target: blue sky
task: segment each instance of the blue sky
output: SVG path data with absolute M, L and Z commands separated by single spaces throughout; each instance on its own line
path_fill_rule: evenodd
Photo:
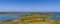
M 60 12 L 60 0 L 0 0 L 0 12 Z

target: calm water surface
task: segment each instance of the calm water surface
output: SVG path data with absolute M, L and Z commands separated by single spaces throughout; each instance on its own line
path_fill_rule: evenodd
M 0 20 L 4 20 L 15 19 L 17 18 L 17 15 L 15 14 L 0 14 Z

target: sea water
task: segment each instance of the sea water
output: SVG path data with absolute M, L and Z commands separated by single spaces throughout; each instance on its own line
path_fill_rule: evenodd
M 15 14 L 0 14 L 0 20 L 5 20 L 16 19 L 17 17 L 17 15 Z

